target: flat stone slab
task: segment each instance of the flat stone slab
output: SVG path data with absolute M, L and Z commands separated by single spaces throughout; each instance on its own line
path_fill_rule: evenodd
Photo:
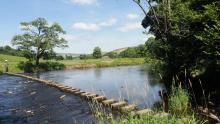
M 110 105 L 116 102 L 114 99 L 108 99 L 110 100 L 106 100 L 102 101 L 103 104 L 107 106 L 108 105 Z
M 152 110 L 150 109 L 141 109 L 143 110 L 136 111 L 137 116 L 138 115 L 141 115 L 146 114 L 152 112 Z
M 79 95 L 86 92 L 83 91 L 79 91 L 74 93 L 75 95 Z
M 86 96 L 88 99 L 93 98 L 99 95 L 96 95 L 98 94 L 93 93 L 91 94 L 86 95 Z
M 129 105 L 128 105 L 121 108 L 121 109 L 123 112 L 136 110 L 138 107 L 137 105 L 133 104 Z
M 74 93 L 80 91 L 79 89 L 67 89 L 66 91 L 70 93 Z
M 80 96 L 85 97 L 90 94 L 92 93 L 88 92 L 85 92 L 81 94 L 80 95 Z
M 111 107 L 114 109 L 119 109 L 119 108 L 124 106 L 127 105 L 127 102 L 123 101 L 122 101 L 115 103 L 111 104 Z
M 92 100 L 100 102 L 105 100 L 108 99 L 104 96 L 98 96 L 93 98 L 92 99 Z

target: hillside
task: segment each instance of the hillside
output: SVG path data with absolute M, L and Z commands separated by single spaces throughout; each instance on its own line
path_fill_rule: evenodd
M 122 48 L 116 49 L 112 51 L 109 52 L 116 52 L 118 54 L 122 52 L 128 48 L 129 47 L 124 47 L 126 48 Z

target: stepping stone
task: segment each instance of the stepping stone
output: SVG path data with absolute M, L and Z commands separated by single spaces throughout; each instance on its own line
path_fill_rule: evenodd
M 86 95 L 87 98 L 90 99 L 95 98 L 93 97 L 99 96 L 97 94 L 94 93 Z
M 79 95 L 86 92 L 83 91 L 79 91 L 74 93 L 75 95 Z
M 143 109 L 136 112 L 137 115 L 141 115 L 146 114 L 152 112 L 152 110 L 150 109 Z
M 112 104 L 116 102 L 114 99 L 108 99 L 110 100 L 106 100 L 102 101 L 103 104 L 107 106 Z
M 97 101 L 100 102 L 107 99 L 105 96 L 99 96 L 92 98 L 93 101 Z
M 123 101 L 122 101 L 115 103 L 111 104 L 111 107 L 114 109 L 119 109 L 119 108 L 124 106 L 127 105 L 127 102 Z
M 129 105 L 128 105 L 121 108 L 122 111 L 124 112 L 128 111 L 126 112 L 135 110 L 139 107 L 137 105 L 133 104 Z
M 67 89 L 66 91 L 70 93 L 74 93 L 80 91 L 78 88 L 78 90 L 76 89 Z
M 90 94 L 89 92 L 85 92 L 85 93 L 80 94 L 80 96 L 85 97 Z

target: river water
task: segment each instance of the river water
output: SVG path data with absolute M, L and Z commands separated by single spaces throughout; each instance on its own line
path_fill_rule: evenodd
M 42 84 L 19 77 L 5 75 L 1 75 L 0 78 L 0 123 L 7 124 L 18 124 L 29 123 L 33 124 L 44 123 L 66 124 L 70 123 L 83 124 L 89 124 L 97 122 L 97 118 L 94 117 L 88 103 L 82 99 L 76 96 L 66 93 L 60 91 L 54 88 L 49 87 Z M 137 104 L 141 108 L 149 108 L 153 107 L 153 104 L 161 100 L 158 93 L 161 90 L 165 87 L 159 82 L 158 77 L 151 73 L 148 66 L 126 66 L 122 67 L 96 68 L 87 69 L 83 70 L 76 70 L 56 71 L 46 72 L 36 75 L 42 79 L 53 80 L 75 88 L 79 88 L 85 91 L 95 92 L 100 95 L 104 95 L 109 98 L 113 98 L 117 100 L 125 100 L 131 103 Z M 60 101 L 60 96 L 65 95 L 65 99 Z
M 99 68 L 94 68 L 82 70 L 53 71 L 41 73 L 39 76 L 40 78 L 49 80 L 53 80 L 75 88 L 79 88 L 85 91 L 98 93 L 97 94 L 106 96 L 109 98 L 113 98 L 117 100 L 125 100 L 129 102 L 129 103 L 133 103 L 138 105 L 142 108 L 152 108 L 154 103 L 160 101 L 161 99 L 158 92 L 164 88 L 163 84 L 159 83 L 158 76 L 155 76 L 155 74 L 152 74 L 149 67 L 145 65 L 139 65 L 137 66 L 123 66 L 119 67 Z

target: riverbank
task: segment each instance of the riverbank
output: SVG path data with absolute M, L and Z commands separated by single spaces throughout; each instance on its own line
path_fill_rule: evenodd
M 144 64 L 144 58 L 117 58 L 113 59 L 96 59 L 80 60 L 66 60 L 58 61 L 62 63 L 67 67 L 65 68 L 69 70 L 74 69 L 78 69 L 93 68 L 110 67 L 120 66 L 133 65 L 137 65 Z
M 96 59 L 78 60 L 63 60 L 59 61 L 51 60 L 48 61 L 55 62 L 59 62 L 64 64 L 65 65 L 65 69 L 69 70 L 74 69 L 78 69 L 93 68 L 110 67 L 120 66 L 133 65 L 137 65 L 144 64 L 145 62 L 144 58 L 118 58 L 112 59 L 106 58 L 108 59 Z M 19 69 L 17 65 L 21 62 L 23 61 L 27 61 L 28 60 L 23 57 L 14 56 L 8 55 L 0 54 L 0 61 L 1 67 L 0 65 L 0 70 L 2 70 L 4 69 L 5 61 L 6 59 L 8 64 L 9 70 L 9 72 L 16 73 L 21 73 L 24 71 L 20 69 Z M 41 62 L 48 62 L 45 60 L 41 60 Z

